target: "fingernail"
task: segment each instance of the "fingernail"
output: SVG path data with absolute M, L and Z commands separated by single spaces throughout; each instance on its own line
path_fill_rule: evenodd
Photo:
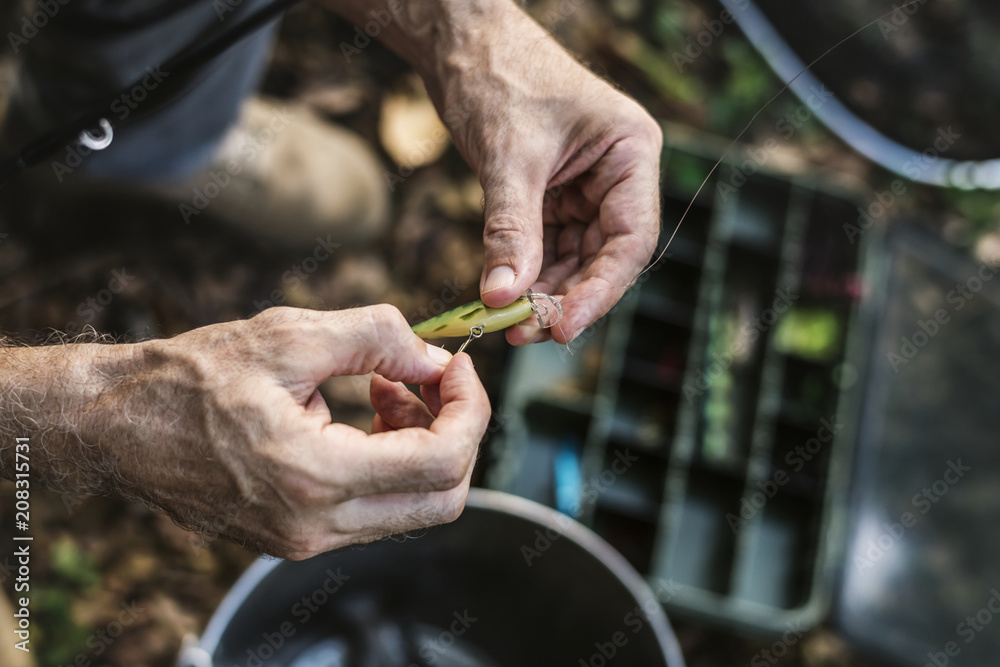
M 516 274 L 512 267 L 504 265 L 493 268 L 489 273 L 481 291 L 485 293 L 510 286 L 514 284 L 516 278 Z
M 448 365 L 452 358 L 452 355 L 446 349 L 427 344 L 427 354 L 433 361 L 443 366 Z
M 573 342 L 587 327 L 586 326 L 582 327 L 581 327 L 574 332 L 567 343 L 568 344 Z

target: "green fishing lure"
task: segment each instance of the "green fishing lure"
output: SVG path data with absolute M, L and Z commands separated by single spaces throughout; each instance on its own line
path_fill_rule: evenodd
M 487 306 L 480 300 L 463 305 L 431 318 L 412 327 L 413 332 L 423 339 L 454 337 L 469 337 L 465 344 L 485 333 L 502 330 L 528 319 L 534 315 L 540 327 L 547 328 L 555 325 L 562 318 L 562 306 L 555 298 L 546 294 L 528 292 L 507 306 L 500 308 L 492 308 Z

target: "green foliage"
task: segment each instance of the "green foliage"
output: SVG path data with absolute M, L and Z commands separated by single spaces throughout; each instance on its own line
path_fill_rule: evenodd
M 695 78 L 680 72 L 670 58 L 668 51 L 654 47 L 640 37 L 634 35 L 628 44 L 623 47 L 630 61 L 644 73 L 650 83 L 662 98 L 692 104 L 702 96 L 702 87 L 699 81 Z
M 959 214 L 965 220 L 964 243 L 971 244 L 986 233 L 995 232 L 997 228 L 997 222 L 1000 217 L 1000 199 L 994 191 L 967 191 L 955 189 L 945 191 L 944 196 L 951 210 Z
M 38 624 L 34 625 L 35 632 L 37 656 L 40 667 L 56 667 L 72 663 L 80 652 L 86 650 L 86 642 L 90 632 L 76 624 L 72 617 L 72 609 L 73 593 L 59 585 L 43 586 L 33 594 L 32 603 L 37 609 Z
M 679 195 L 686 197 L 694 196 L 711 169 L 712 165 L 706 161 L 681 152 L 676 152 L 670 154 L 664 166 L 664 181 L 676 190 Z
M 686 35 L 681 26 L 684 20 L 685 11 L 676 3 L 660 3 L 655 10 L 654 20 L 651 26 L 651 35 L 656 43 L 671 50 L 682 46 Z
M 69 537 L 63 537 L 53 543 L 50 553 L 52 572 L 68 583 L 80 589 L 88 588 L 99 583 L 100 578 L 96 564 L 91 555 L 80 550 L 75 543 Z
M 79 595 L 99 584 L 100 577 L 97 565 L 92 557 L 78 548 L 75 542 L 68 537 L 62 537 L 53 542 L 49 551 L 50 567 L 49 575 L 43 583 L 33 590 L 32 603 L 35 608 L 37 622 L 34 626 L 37 638 L 37 656 L 39 667 L 55 667 L 71 664 L 79 653 L 87 651 L 86 643 L 91 631 L 78 625 L 72 617 L 73 600 Z
M 774 94 L 779 89 L 778 80 L 754 49 L 743 39 L 728 35 L 721 42 L 722 55 L 728 67 L 728 73 L 723 86 L 717 93 L 709 107 L 709 125 L 711 129 L 729 136 L 735 136 L 753 116 Z

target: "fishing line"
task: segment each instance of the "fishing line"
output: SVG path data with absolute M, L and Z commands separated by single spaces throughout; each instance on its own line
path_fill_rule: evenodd
M 896 12 L 897 7 L 860 27 L 828 48 L 796 73 L 770 98 L 762 105 L 732 141 L 722 155 L 714 164 L 709 172 L 702 181 L 681 216 L 663 249 L 654 261 L 624 286 L 626 289 L 660 262 L 700 194 L 717 169 L 729 155 L 760 115 L 780 96 L 791 87 L 793 83 L 809 71 L 813 67 L 841 46 L 865 30 L 877 24 Z M 899 9 L 921 4 L 922 0 L 911 0 L 900 5 Z M 738 12 L 730 7 L 736 0 L 721 0 L 735 17 Z M 756 7 L 751 0 L 741 0 L 747 3 L 746 9 Z
M 697 199 L 713 175 L 764 111 L 789 88 L 799 95 L 794 84 L 817 64 L 849 40 L 899 11 L 922 4 L 926 0 L 909 0 L 863 25 L 835 43 L 804 66 L 751 0 L 721 0 L 749 39 L 782 80 L 789 71 L 794 73 L 775 94 L 759 108 L 732 141 L 701 182 L 657 257 L 638 274 L 619 289 L 625 290 L 662 261 Z M 107 118 L 111 103 L 143 82 L 139 80 L 102 104 L 95 106 L 72 121 L 47 133 L 0 163 L 0 187 L 21 171 L 35 165 L 75 141 L 95 148 L 104 147 L 112 141 L 113 125 Z M 234 28 L 221 32 L 161 63 L 159 67 L 173 74 L 168 85 L 159 86 L 148 93 L 149 107 L 155 108 L 158 101 L 170 102 L 178 81 L 182 85 L 187 78 L 239 41 L 278 17 L 299 0 L 276 0 L 237 24 Z M 856 117 L 834 98 L 823 105 L 833 111 L 816 110 L 816 116 L 847 143 L 864 155 L 895 171 L 899 171 L 900 157 L 924 156 L 889 139 Z M 961 162 L 937 158 L 937 168 L 920 180 L 937 185 L 953 185 L 959 187 L 1000 188 L 1000 159 L 977 162 Z M 89 130 L 100 126 L 101 132 L 96 136 Z M 741 9 L 736 3 L 745 3 Z
M 817 119 L 859 153 L 889 170 L 917 182 L 942 187 L 955 187 L 963 189 L 1000 189 L 1000 160 L 960 161 L 941 157 L 937 151 L 918 152 L 891 139 L 861 119 L 848 109 L 837 98 L 831 98 L 813 110 Z M 752 0 L 720 0 L 729 9 L 740 28 L 781 80 L 802 68 L 802 62 Z M 820 82 L 811 72 L 802 72 L 802 77 L 790 82 L 792 90 L 804 103 Z M 907 15 L 906 9 L 916 4 L 910 1 L 897 9 Z M 744 2 L 744 8 L 740 12 L 738 4 Z
M 922 4 L 926 0 L 910 0 L 871 20 L 836 42 L 807 64 L 803 66 L 769 23 L 752 0 L 720 0 L 733 16 L 747 37 L 781 79 L 785 78 L 782 73 L 790 63 L 799 63 L 797 70 L 754 114 L 731 142 L 701 182 L 690 200 L 660 253 L 642 271 L 620 288 L 611 288 L 626 290 L 663 260 L 670 246 L 695 203 L 713 175 L 764 111 L 780 96 L 792 86 L 817 64 L 848 41 L 899 11 Z M 998 173 L 996 183 L 990 187 L 1000 188 L 1000 159 L 976 163 L 961 163 L 947 161 L 955 164 L 944 171 L 953 172 L 962 167 L 968 170 L 968 165 L 982 165 L 985 171 L 994 170 Z M 826 121 L 827 126 L 858 151 L 857 142 L 843 136 L 844 126 L 833 121 Z M 864 124 L 870 133 L 876 134 L 886 142 L 919 157 L 924 156 L 891 141 L 869 126 Z M 749 10 L 752 20 L 741 22 L 741 13 Z M 873 159 L 876 152 L 859 150 L 862 154 Z M 985 179 L 980 179 L 980 187 L 987 187 Z M 781 56 L 767 56 L 770 52 L 781 53 Z M 737 1 L 746 3 L 742 9 L 737 6 Z M 561 303 L 570 304 L 581 299 L 575 299 Z M 564 333 L 557 322 L 559 333 Z M 946 183 L 933 182 L 938 186 Z M 845 114 L 851 113 L 843 108 Z M 606 289 L 595 293 L 610 291 Z M 863 123 L 855 117 L 857 123 Z

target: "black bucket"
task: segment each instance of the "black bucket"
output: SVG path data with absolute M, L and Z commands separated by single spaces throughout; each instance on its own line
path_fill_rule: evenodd
M 683 667 L 683 660 L 674 635 L 653 592 L 624 558 L 588 529 L 549 508 L 508 494 L 473 488 L 464 514 L 454 523 L 430 529 L 419 538 L 349 548 L 301 562 L 260 560 L 245 573 L 217 610 L 199 644 L 185 649 L 178 664 L 184 667 L 498 667 L 534 665 Z

